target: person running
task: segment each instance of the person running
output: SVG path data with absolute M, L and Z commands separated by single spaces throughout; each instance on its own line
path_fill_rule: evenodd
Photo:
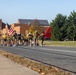
M 22 39 L 21 40 L 21 35 L 20 32 L 17 36 L 18 45 L 21 45 Z
M 40 35 L 41 43 L 42 47 L 43 46 L 44 40 L 44 33 L 43 31 Z
M 28 36 L 30 46 L 32 46 L 32 43 L 33 37 L 32 33 L 29 33 Z
M 13 47 L 17 45 L 17 39 L 18 37 L 16 31 L 14 31 L 14 33 L 12 37 L 12 39 Z
M 7 33 L 3 34 L 3 46 L 6 46 L 7 44 Z
M 26 34 L 24 38 L 25 38 L 25 44 L 27 47 L 28 43 L 29 39 L 28 41 L 29 36 L 28 35 L 30 34 Z
M 34 40 L 35 46 L 39 45 L 38 42 L 38 31 L 36 30 L 34 34 Z

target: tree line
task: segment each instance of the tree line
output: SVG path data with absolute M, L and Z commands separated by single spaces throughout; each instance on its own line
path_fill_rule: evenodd
M 50 25 L 52 26 L 52 40 L 57 41 L 62 41 L 67 39 L 68 40 L 72 41 L 76 40 L 76 12 L 74 11 L 72 12 L 71 12 L 69 16 L 66 16 L 62 14 L 57 14 L 54 20 L 53 19 L 51 23 L 50 21 Z

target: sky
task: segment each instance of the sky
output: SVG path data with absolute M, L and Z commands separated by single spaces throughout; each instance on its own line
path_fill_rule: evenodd
M 6 23 L 12 24 L 13 23 L 17 23 L 18 19 L 35 19 L 48 20 L 49 24 L 52 20 L 54 20 L 57 14 L 62 14 L 68 16 L 69 16 L 72 11 L 73 13 L 73 10 L 76 11 L 76 0 L 0 0 L 0 20 L 1 18 L 3 22 Z

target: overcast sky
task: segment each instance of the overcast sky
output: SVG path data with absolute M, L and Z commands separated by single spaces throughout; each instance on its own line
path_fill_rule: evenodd
M 50 22 L 55 18 L 58 13 L 65 15 L 67 15 L 68 16 L 73 10 L 76 11 L 76 0 L 0 0 L 0 17 L 2 20 L 2 21 L 6 23 L 7 21 L 9 24 L 16 23 L 18 19 L 44 19 L 45 21 L 45 19 L 49 21 L 47 22 Z

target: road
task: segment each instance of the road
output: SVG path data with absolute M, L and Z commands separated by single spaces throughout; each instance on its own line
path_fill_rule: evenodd
M 60 47 L 50 46 L 46 46 L 40 47 L 42 46 L 38 46 L 34 47 L 36 46 L 31 47 L 27 46 L 20 46 L 12 47 L 0 46 L 0 49 L 3 50 L 10 52 L 14 54 L 15 54 L 28 58 L 41 62 L 46 64 L 55 66 L 67 71 L 71 72 L 75 74 L 76 74 L 76 47 Z

